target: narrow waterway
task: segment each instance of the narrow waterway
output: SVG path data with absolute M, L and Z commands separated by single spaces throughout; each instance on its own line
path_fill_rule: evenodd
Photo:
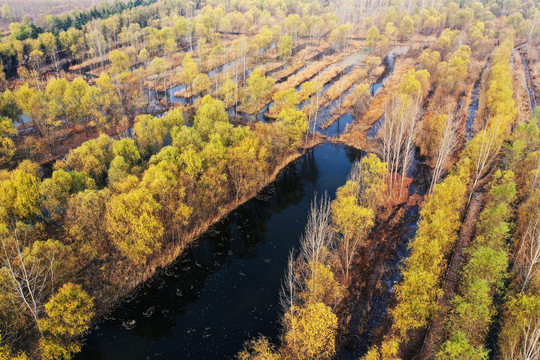
M 528 95 L 529 105 L 531 113 L 534 114 L 534 110 L 538 105 L 534 88 L 532 84 L 532 79 L 529 66 L 528 65 L 526 56 L 522 56 L 522 63 L 523 71 L 525 75 L 526 83 L 526 88 Z
M 255 198 L 233 212 L 190 246 L 172 265 L 145 284 L 92 330 L 79 359 L 142 359 L 163 358 L 224 359 L 231 358 L 242 348 L 243 342 L 262 333 L 276 341 L 279 330 L 278 294 L 289 250 L 298 247 L 299 239 L 305 225 L 310 203 L 316 194 L 327 192 L 333 197 L 337 188 L 345 182 L 352 163 L 361 157 L 362 153 L 344 146 L 326 143 L 318 146 L 284 169 L 278 179 Z

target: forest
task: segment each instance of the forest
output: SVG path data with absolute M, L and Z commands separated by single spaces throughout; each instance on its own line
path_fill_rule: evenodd
M 344 359 L 377 360 L 417 359 L 540 360 L 540 107 L 540 2 L 535 0 L 219 0 L 11 1 L 0 6 L 0 359 L 77 359 L 166 358 L 263 360 L 292 359 Z

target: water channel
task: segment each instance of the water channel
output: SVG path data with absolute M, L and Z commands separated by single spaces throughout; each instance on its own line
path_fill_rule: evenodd
M 190 246 L 176 261 L 145 284 L 93 329 L 78 359 L 142 359 L 163 358 L 224 359 L 233 357 L 242 347 L 243 342 L 262 333 L 276 341 L 279 329 L 278 293 L 289 250 L 298 248 L 299 238 L 305 225 L 310 203 L 316 194 L 327 192 L 333 197 L 337 188 L 344 184 L 352 163 L 361 157 L 363 153 L 341 145 L 326 143 L 311 150 L 285 169 L 276 181 L 255 198 L 233 212 Z

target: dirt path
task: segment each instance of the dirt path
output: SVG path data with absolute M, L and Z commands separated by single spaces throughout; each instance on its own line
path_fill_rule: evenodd
M 450 303 L 456 294 L 458 289 L 460 271 L 462 263 L 464 259 L 464 249 L 468 247 L 473 237 L 475 230 L 477 221 L 484 204 L 485 194 L 480 186 L 479 189 L 472 196 L 465 218 L 457 245 L 448 267 L 443 287 L 443 295 L 439 300 L 439 309 L 434 316 L 432 321 L 428 329 L 421 352 L 421 359 L 433 359 L 444 340 L 444 323 L 450 311 Z
M 400 227 L 400 218 L 402 214 L 400 206 L 393 210 L 390 216 L 377 224 L 370 237 L 370 241 L 362 256 L 358 256 L 353 280 L 348 291 L 349 295 L 342 305 L 343 314 L 340 327 L 344 331 L 340 334 L 341 346 L 336 358 L 341 360 L 357 358 L 357 355 L 367 349 L 366 337 L 369 336 L 366 322 L 370 311 L 371 300 L 377 291 L 377 284 L 384 273 L 384 263 L 390 255 L 395 244 L 395 240 L 399 238 L 396 229 Z

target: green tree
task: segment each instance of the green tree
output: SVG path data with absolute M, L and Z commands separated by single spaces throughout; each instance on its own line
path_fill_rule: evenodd
M 385 34 L 390 41 L 395 41 L 397 38 L 398 34 L 398 30 L 396 27 L 393 22 L 388 22 L 385 27 Z
M 388 173 L 387 163 L 382 162 L 376 154 L 371 154 L 362 158 L 361 162 L 356 164 L 356 168 L 353 172 L 352 178 L 360 184 L 360 187 L 358 195 L 358 202 L 360 205 L 376 211 L 377 207 L 384 203 L 386 190 L 387 187 L 386 180 Z
M 286 90 L 282 90 L 275 93 L 272 98 L 274 99 L 273 105 L 270 109 L 270 114 L 279 115 L 283 109 L 290 108 L 296 108 L 300 104 L 301 100 L 298 95 L 298 93 L 295 88 Z
M 405 15 L 401 17 L 398 35 L 401 41 L 410 40 L 414 33 L 414 25 L 413 21 L 410 16 L 406 15 Z
M 149 65 L 148 69 L 149 69 L 150 73 L 155 76 L 155 89 L 157 92 L 157 85 L 160 75 L 166 71 L 167 69 L 167 65 L 164 59 L 156 57 L 155 57 Z M 166 78 L 167 77 L 164 77 L 164 83 Z M 166 88 L 165 84 L 163 88 Z
M 65 223 L 65 228 L 70 240 L 78 244 L 82 254 L 90 254 L 94 256 L 100 255 L 105 256 L 110 252 L 110 247 L 107 239 L 104 222 L 99 221 L 95 221 L 96 218 L 105 219 L 106 207 L 107 203 L 111 197 L 111 193 L 109 189 L 104 189 L 99 191 L 88 189 L 73 195 L 69 200 Z
M 438 68 L 438 65 L 441 61 L 441 56 L 440 52 L 436 51 L 430 51 L 429 49 L 425 49 L 421 54 L 420 59 L 420 64 L 423 69 L 427 70 L 430 74 L 435 75 Z
M 84 173 L 76 172 L 72 172 L 68 173 L 63 170 L 57 170 L 53 172 L 52 177 L 44 180 L 41 184 L 40 188 L 40 192 L 43 198 L 43 205 L 52 220 L 57 221 L 61 219 L 67 208 L 69 196 L 74 193 L 82 191 L 86 188 L 93 189 L 95 188 L 95 184 L 94 180 Z
M 150 58 L 150 56 L 146 48 L 144 48 L 140 50 L 137 59 L 142 63 L 146 63 Z
M 135 118 L 134 129 L 135 138 L 144 156 L 148 156 L 157 153 L 163 145 L 168 130 L 162 120 L 151 115 L 145 114 L 147 115 L 140 115 Z
M 460 360 L 488 360 L 488 351 L 482 347 L 476 347 L 470 344 L 465 335 L 461 332 L 457 332 L 452 338 L 444 343 L 441 350 L 437 355 L 437 360 L 451 360 L 455 359 Z
M 538 343 L 540 331 L 540 297 L 537 295 L 520 293 L 519 295 L 510 297 L 506 305 L 507 309 L 504 316 L 504 326 L 500 336 L 499 344 L 503 358 L 532 359 L 537 357 L 539 352 Z
M 199 68 L 198 64 L 194 61 L 190 54 L 187 54 L 184 59 L 182 63 L 183 68 L 182 69 L 183 83 L 189 86 L 191 85 L 194 79 L 199 73 Z
M 103 185 L 105 180 L 104 176 L 113 157 L 111 147 L 113 140 L 106 135 L 102 134 L 96 139 L 89 140 L 85 142 L 80 146 L 70 151 L 66 157 L 65 161 L 65 165 L 74 170 L 86 173 L 94 179 L 98 185 Z
M 227 78 L 227 79 L 218 90 L 218 93 L 220 97 L 225 103 L 227 105 L 231 105 L 237 102 L 238 96 L 238 86 L 231 78 Z
M 262 70 L 256 68 L 250 75 L 247 80 L 247 86 L 246 90 L 248 102 L 253 102 L 268 95 L 271 89 L 275 85 L 275 80 L 270 77 L 266 77 Z
M 38 175 L 38 165 L 25 159 L 15 170 L 5 173 L 4 178 L 0 177 L 0 205 L 7 213 L 11 217 L 22 220 L 31 220 L 36 216 L 41 215 L 41 209 L 39 189 L 41 181 Z
M 44 50 L 46 55 L 53 61 L 55 66 L 57 75 L 59 74 L 58 57 L 56 53 L 57 51 L 57 46 L 56 37 L 51 33 L 42 33 L 38 35 L 38 39 L 42 46 Z
M 216 130 L 216 124 L 219 123 L 224 127 L 229 127 L 228 116 L 223 102 L 213 98 L 209 95 L 206 95 L 200 100 L 198 109 L 194 119 L 194 127 L 204 141 L 208 141 L 211 136 Z
M 237 146 L 231 147 L 227 150 L 227 158 L 228 176 L 231 181 L 237 200 L 255 190 L 263 182 L 266 175 L 267 167 L 266 159 L 268 155 L 266 149 L 260 145 L 258 140 L 251 137 L 246 137 Z
M 129 69 L 131 66 L 131 62 L 127 54 L 119 50 L 114 50 L 109 53 L 109 57 L 111 64 L 110 72 L 113 74 L 118 74 Z
M 174 238 L 180 233 L 184 226 L 188 224 L 188 220 L 193 211 L 191 207 L 186 204 L 186 188 L 190 187 L 192 182 L 190 178 L 181 172 L 181 164 L 182 158 L 180 157 L 177 164 L 174 161 L 162 160 L 159 163 L 150 165 L 143 177 L 140 186 L 150 193 L 160 205 L 160 219 L 169 235 Z
M 362 206 L 358 204 L 358 197 L 361 189 L 359 183 L 355 181 L 348 181 L 345 185 L 341 187 L 337 190 L 336 197 L 331 206 L 332 212 L 332 222 L 336 232 L 340 234 L 339 241 L 339 258 L 341 262 L 345 283 L 348 284 L 350 268 L 357 252 L 374 224 L 375 214 L 373 210 Z

